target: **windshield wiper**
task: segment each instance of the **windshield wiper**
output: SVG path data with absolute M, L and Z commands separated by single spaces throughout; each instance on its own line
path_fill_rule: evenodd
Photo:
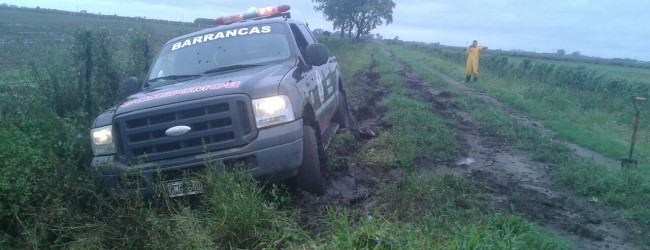
M 216 68 L 205 71 L 204 74 L 208 74 L 221 72 L 237 70 L 255 67 L 262 66 L 265 64 L 234 64 L 236 65 L 232 65 L 221 67 Z
M 169 75 L 167 76 L 159 77 L 147 80 L 145 83 L 145 87 L 147 87 L 151 86 L 151 83 L 162 81 L 172 80 L 191 79 L 197 78 L 203 76 L 201 75 Z
M 203 75 L 169 75 L 167 76 L 159 77 L 148 80 L 147 79 L 147 83 L 160 81 L 165 80 L 178 80 L 188 78 L 196 78 L 201 76 Z

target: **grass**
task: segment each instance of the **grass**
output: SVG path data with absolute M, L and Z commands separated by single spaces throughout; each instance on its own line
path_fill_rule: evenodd
M 300 242 L 309 240 L 309 236 L 299 227 L 293 211 L 280 209 L 283 202 L 288 199 L 287 194 L 276 187 L 271 187 L 270 191 L 265 190 L 244 171 L 234 171 L 223 173 L 208 171 L 201 180 L 206 184 L 206 193 L 199 199 L 171 199 L 163 198 L 154 200 L 126 199 L 111 200 L 91 194 L 93 188 L 84 190 L 77 189 L 67 193 L 81 195 L 80 197 L 61 197 L 48 202 L 40 209 L 36 209 L 31 213 L 16 214 L 14 221 L 20 224 L 20 230 L 15 236 L 5 233 L 0 241 L 2 248 L 44 248 L 57 247 L 77 249 L 134 248 L 177 248 L 184 249 L 232 247 L 253 249 L 268 248 L 282 248 Z M 81 197 L 89 197 L 89 207 L 69 202 Z M 69 176 L 65 179 L 76 178 L 80 181 L 88 181 L 77 176 Z M 78 183 L 70 182 L 74 187 L 85 187 Z
M 470 82 L 471 86 L 513 107 L 525 112 L 532 117 L 543 122 L 545 126 L 549 127 L 568 140 L 580 145 L 594 150 L 613 158 L 624 157 L 629 147 L 629 140 L 631 133 L 631 124 L 634 117 L 634 109 L 629 97 L 577 89 L 569 87 L 546 84 L 538 82 L 530 82 L 510 77 L 497 77 L 489 72 L 482 72 L 480 84 Z M 636 156 L 642 162 L 650 161 L 650 148 L 647 147 L 650 137 L 641 133 L 650 127 L 649 123 L 643 123 L 643 113 L 637 145 Z M 414 67 L 430 67 L 451 75 L 463 75 L 462 66 L 456 65 L 455 69 L 450 70 L 446 67 L 440 67 L 444 60 L 432 58 L 428 62 Z M 409 56 L 416 58 L 421 52 L 412 50 Z
M 542 229 L 514 215 L 498 215 L 484 211 L 477 197 L 479 188 L 465 178 L 446 173 L 433 174 L 414 171 L 419 157 L 426 157 L 433 161 L 442 163 L 453 158 L 460 151 L 455 143 L 455 123 L 440 118 L 434 115 L 429 104 L 411 99 L 398 67 L 383 49 L 370 49 L 374 52 L 372 57 L 376 62 L 376 70 L 380 75 L 380 85 L 389 93 L 380 104 L 387 110 L 384 120 L 390 125 L 388 130 L 362 147 L 357 160 L 359 164 L 368 164 L 373 166 L 404 169 L 405 173 L 403 180 L 398 183 L 386 184 L 381 198 L 384 208 L 377 211 L 356 211 L 330 214 L 330 224 L 335 237 L 326 243 L 326 248 L 363 248 L 386 249 L 392 248 L 419 249 L 481 248 L 490 249 L 517 248 L 552 249 L 565 249 L 569 247 L 568 241 L 549 234 Z
M 399 166 L 407 167 L 414 167 L 416 163 L 415 160 L 420 156 L 424 156 L 435 162 L 448 161 L 458 154 L 459 150 L 455 142 L 456 133 L 454 129 L 449 126 L 450 122 L 433 115 L 430 105 L 415 101 L 404 96 L 391 96 L 384 102 L 388 109 L 388 113 L 385 118 L 388 123 L 392 125 L 390 139 Z
M 336 135 L 332 140 L 330 146 L 327 151 L 327 168 L 331 170 L 339 169 L 347 166 L 349 159 L 352 155 L 351 151 L 352 152 L 359 146 L 353 134 L 349 131 L 344 133 Z
M 15 209 L 6 209 L 11 213 L 1 217 L 3 226 L 0 235 L 0 248 L 70 248 L 74 249 L 135 248 L 240 248 L 254 249 L 269 248 L 406 248 L 428 246 L 447 249 L 453 242 L 464 242 L 464 236 L 454 234 L 449 225 L 478 225 L 486 215 L 474 201 L 471 183 L 453 176 L 419 176 L 410 171 L 403 183 L 387 183 L 385 201 L 392 205 L 390 210 L 349 210 L 333 207 L 326 223 L 331 230 L 323 235 L 311 235 L 300 228 L 295 209 L 290 207 L 291 197 L 281 188 L 263 188 L 245 172 L 205 173 L 206 193 L 200 199 L 120 200 L 109 200 L 99 195 L 91 176 L 82 169 L 72 170 L 65 166 L 86 162 L 79 145 L 86 145 L 87 138 L 75 139 L 75 133 L 85 126 L 52 115 L 55 119 L 41 120 L 26 113 L 25 117 L 1 120 L 11 129 L 0 134 L 8 138 L 13 134 L 12 144 L 3 144 L 19 151 L 4 150 L 3 160 L 18 160 L 24 164 L 30 162 L 56 174 L 44 175 L 33 171 L 41 171 L 30 164 L 22 169 L 32 171 L 20 176 L 44 176 L 44 182 L 33 182 L 43 196 L 36 205 L 29 199 L 25 200 Z M 351 155 L 342 162 L 372 157 L 369 152 L 389 152 L 385 167 L 413 169 L 416 158 L 422 156 L 445 160 L 457 149 L 453 143 L 453 124 L 433 116 L 428 105 L 407 98 L 402 79 L 386 54 L 370 44 L 355 44 L 344 42 L 340 51 L 354 51 L 351 56 L 342 58 L 341 63 L 362 58 L 368 60 L 355 63 L 343 73 L 351 77 L 348 86 L 353 100 L 358 72 L 370 69 L 374 59 L 380 79 L 380 84 L 392 92 L 383 104 L 387 110 L 386 121 L 390 123 L 392 129 L 356 155 Z M 336 137 L 332 149 L 340 148 L 353 143 L 350 134 Z M 499 233 L 491 233 L 474 237 L 482 239 L 502 237 Z M 50 145 L 60 139 L 63 145 L 48 151 Z M 416 129 L 425 132 L 416 137 L 408 132 Z M 532 229 L 528 233 L 537 235 L 542 232 L 538 229 Z M 434 238 L 426 237 L 434 232 L 443 233 Z M 29 141 L 37 141 L 39 146 L 29 147 Z M 21 106 L 32 113 L 31 105 Z M 486 231 L 490 224 L 478 226 Z M 32 157 L 24 160 L 12 156 Z M 519 244 L 528 245 L 533 243 L 523 241 Z M 48 110 L 41 110 L 38 114 L 46 114 Z M 21 194 L 14 189 L 8 193 Z M 369 213 L 374 219 L 365 219 Z M 42 131 L 38 133 L 27 133 L 35 130 Z M 46 136 L 48 132 L 58 136 Z
M 368 144 L 362 151 L 359 161 L 387 167 L 397 166 L 408 169 L 414 169 L 419 157 L 425 157 L 433 161 L 445 161 L 458 152 L 458 147 L 455 143 L 455 130 L 449 125 L 449 121 L 444 120 L 432 114 L 431 105 L 414 100 L 409 97 L 403 79 L 386 53 L 375 48 L 372 54 L 377 66 L 375 70 L 380 75 L 379 84 L 389 93 L 380 104 L 388 110 L 382 121 L 386 122 L 390 129 Z
M 347 95 L 352 97 L 359 96 L 364 92 L 368 91 L 364 85 L 363 80 L 359 74 L 369 68 L 372 61 L 371 55 L 375 48 L 367 46 L 347 40 L 338 40 L 331 38 L 321 38 L 320 42 L 325 44 L 336 56 L 338 61 L 344 88 Z M 347 98 L 354 102 L 356 98 Z M 349 107 L 355 105 L 354 103 L 349 103 Z M 356 53 L 348 53 L 353 51 Z
M 144 200 L 140 199 L 108 199 L 101 194 L 92 177 L 86 170 L 89 155 L 86 114 L 81 111 L 68 113 L 62 117 L 56 115 L 46 101 L 47 87 L 37 91 L 13 92 L 0 90 L 0 101 L 12 106 L 0 106 L 2 149 L 0 153 L 3 192 L 1 198 L 3 205 L 0 220 L 0 249 L 45 248 L 95 249 L 134 248 L 138 249 L 161 248 L 185 249 L 220 248 L 267 249 L 360 249 L 364 248 L 383 249 L 395 248 L 414 249 L 484 248 L 489 249 L 518 248 L 541 249 L 566 249 L 568 244 L 566 240 L 550 234 L 517 216 L 493 214 L 482 208 L 477 196 L 481 189 L 465 178 L 446 173 L 422 174 L 415 171 L 419 156 L 443 164 L 459 151 L 454 139 L 456 124 L 433 115 L 430 105 L 411 99 L 401 74 L 387 53 L 378 44 L 328 40 L 327 44 L 340 61 L 344 83 L 351 103 L 369 90 L 362 75 L 370 70 L 379 76 L 378 83 L 386 92 L 381 104 L 387 113 L 383 119 L 389 129 L 361 148 L 358 154 L 340 155 L 348 147 L 357 147 L 349 134 L 338 135 L 332 145 L 335 156 L 331 168 L 343 168 L 348 163 L 367 164 L 382 171 L 389 168 L 404 171 L 404 178 L 396 183 L 384 183 L 375 208 L 344 208 L 332 206 L 324 223 L 329 230 L 321 235 L 312 235 L 301 228 L 293 199 L 284 188 L 258 185 L 246 171 L 206 172 L 203 178 L 207 192 L 198 199 L 193 198 Z M 15 58 L 36 58 L 29 53 L 47 52 L 61 62 L 69 60 L 63 45 L 72 31 L 68 28 L 83 22 L 92 27 L 114 28 L 116 37 L 126 34 L 129 27 L 140 27 L 137 23 L 34 13 L 18 15 L 2 11 L 0 22 L 8 22 L 6 18 L 26 23 L 33 31 L 55 31 L 51 36 L 41 36 L 42 40 L 34 40 L 31 46 L 39 49 L 23 50 L 20 43 L 12 43 L 10 51 L 1 56 L 20 56 Z M 25 61 L 12 61 L 10 66 L 16 71 L 4 71 L 2 77 L 31 76 L 30 83 L 38 86 L 38 71 L 29 71 Z M 155 42 L 187 30 L 156 24 L 153 29 Z M 26 37 L 13 34 L 23 29 L 13 26 L 7 30 L 17 42 Z M 451 64 L 440 61 L 436 65 L 450 71 L 456 70 Z M 56 73 L 58 68 L 44 65 L 43 71 Z M 427 57 L 418 55 L 416 59 L 427 63 Z M 61 34 L 64 42 L 52 43 Z M 78 81 L 64 79 L 72 85 Z M 62 63 L 58 67 L 65 68 L 69 64 Z
M 534 160 L 554 164 L 557 181 L 569 187 L 587 198 L 600 204 L 614 208 L 620 216 L 628 221 L 641 227 L 638 235 L 645 244 L 650 244 L 642 235 L 646 235 L 650 230 L 650 210 L 647 206 L 650 201 L 650 165 L 648 156 L 650 152 L 644 131 L 647 131 L 647 125 L 641 127 L 635 155 L 640 162 L 639 167 L 625 171 L 621 171 L 577 158 L 569 148 L 543 135 L 535 129 L 519 124 L 499 110 L 487 106 L 478 98 L 465 98 L 458 104 L 472 112 L 474 118 L 491 132 L 500 135 L 534 154 Z M 633 110 L 626 97 L 535 82 L 524 82 L 511 77 L 498 77 L 490 72 L 482 71 L 480 83 L 470 83 L 471 86 L 514 107 L 543 122 L 545 126 L 555 131 L 562 138 L 614 158 L 625 157 L 629 148 L 629 140 Z M 411 59 L 414 70 L 423 75 L 433 75 L 427 72 L 427 67 L 457 75 L 462 74 L 462 65 L 457 65 L 455 69 L 436 68 L 446 63 L 440 58 L 432 57 L 424 60 Z M 402 58 L 418 58 L 420 50 L 403 48 L 394 48 Z
M 402 183 L 387 186 L 386 196 L 388 207 L 383 211 L 355 211 L 330 209 L 327 222 L 332 236 L 316 249 L 325 249 L 570 249 L 569 241 L 547 233 L 537 226 L 527 222 L 519 216 L 511 216 L 482 213 L 476 197 L 476 187 L 466 179 L 449 174 L 434 175 L 426 173 L 421 175 L 407 175 Z

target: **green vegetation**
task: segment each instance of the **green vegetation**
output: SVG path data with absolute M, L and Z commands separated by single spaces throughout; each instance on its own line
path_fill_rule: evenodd
M 648 67 L 648 63 L 636 67 L 617 65 L 614 63 L 602 63 L 602 64 L 590 62 L 577 62 L 554 60 L 538 59 L 533 56 L 529 57 L 516 57 L 508 56 L 508 61 L 512 63 L 518 64 L 526 60 L 533 60 L 536 62 L 540 62 L 574 67 L 577 66 L 583 66 L 587 69 L 591 70 L 614 77 L 618 77 L 630 80 L 642 82 L 646 84 L 650 84 L 650 67 Z
M 339 134 L 333 138 L 330 147 L 327 151 L 327 162 L 326 162 L 328 169 L 332 170 L 342 168 L 348 165 L 348 160 L 352 155 L 353 150 L 357 148 L 358 144 L 352 132 L 347 132 Z
M 149 36 L 150 48 L 158 48 L 171 38 L 201 29 L 193 25 L 159 20 L 128 18 L 115 16 L 81 15 L 79 13 L 63 12 L 50 13 L 44 10 L 38 11 L 18 10 L 10 8 L 0 8 L 0 44 L 4 50 L 0 57 L 0 81 L 4 80 L 5 71 L 9 69 L 24 69 L 24 65 L 35 63 L 41 67 L 46 67 L 55 63 L 50 60 L 61 58 L 61 51 L 69 50 L 74 40 L 75 29 L 84 28 L 95 30 L 111 30 L 111 39 L 124 43 L 140 32 L 146 32 Z M 111 53 L 115 58 L 126 62 L 129 45 L 127 43 L 122 46 L 114 47 Z M 21 82 L 14 79 L 0 82 L 2 84 Z
M 331 206 L 324 222 L 326 232 L 315 236 L 301 228 L 294 198 L 282 187 L 258 185 L 245 171 L 206 172 L 203 180 L 207 186 L 207 193 L 197 198 L 140 200 L 109 199 L 103 196 L 87 169 L 90 158 L 88 131 L 93 117 L 120 98 L 120 81 L 131 75 L 143 76 L 151 56 L 150 49 L 160 47 L 162 41 L 191 29 L 163 24 L 135 27 L 136 31 L 127 31 L 133 23 L 123 20 L 105 20 L 36 13 L 29 19 L 0 9 L 0 22 L 9 17 L 28 26 L 18 26 L 0 30 L 1 37 L 11 40 L 7 53 L 1 54 L 0 93 L 0 176 L 0 249 L 45 248 L 101 249 L 106 248 L 222 248 L 413 249 L 561 249 L 570 248 L 567 240 L 557 237 L 516 215 L 499 215 L 486 210 L 478 198 L 481 188 L 465 178 L 449 173 L 420 173 L 416 171 L 418 160 L 423 158 L 443 164 L 460 151 L 455 141 L 457 124 L 433 115 L 431 105 L 413 99 L 398 68 L 382 45 L 333 40 L 325 41 L 341 63 L 350 106 L 361 104 L 366 95 L 381 95 L 380 106 L 387 112 L 381 120 L 387 129 L 363 146 L 357 145 L 351 133 L 337 135 L 330 149 L 330 169 L 341 169 L 353 164 L 362 164 L 378 171 L 396 170 L 404 175 L 400 182 L 383 184 L 375 206 L 367 209 Z M 558 165 L 561 180 L 585 195 L 596 197 L 599 202 L 619 208 L 623 215 L 649 225 L 647 174 L 643 167 L 624 173 L 576 162 L 568 150 L 551 142 L 531 129 L 522 127 L 496 110 L 485 109 L 478 100 L 467 98 L 458 104 L 471 111 L 486 128 L 534 152 L 538 158 Z M 482 75 L 480 88 L 526 111 L 553 110 L 590 99 L 588 94 L 567 103 L 552 90 L 579 90 L 582 86 L 545 85 L 526 78 L 532 91 L 541 91 L 549 95 L 527 94 L 536 106 L 530 106 L 510 92 L 500 92 L 499 88 L 526 91 L 522 83 L 506 86 L 495 72 Z M 398 58 L 440 90 L 452 91 L 439 78 L 427 71 L 427 67 L 450 73 L 461 72 L 455 61 L 449 62 L 430 57 L 444 52 L 392 46 L 389 50 L 399 50 Z M 20 29 L 57 29 L 65 42 L 53 45 L 49 36 L 33 40 L 31 51 L 19 50 L 24 37 L 6 37 Z M 579 103 L 577 113 L 589 107 L 596 113 L 605 97 L 597 97 L 593 103 Z M 626 104 L 623 96 L 616 100 L 601 116 Z M 621 110 L 621 118 L 607 126 L 621 126 L 626 118 Z M 83 18 L 88 26 L 72 28 Z M 542 106 L 547 100 L 555 100 L 556 106 Z M 503 71 L 504 79 L 516 79 L 507 71 Z M 608 131 L 603 126 L 593 126 L 593 131 Z M 553 116 L 547 111 L 547 122 L 562 115 Z M 375 86 L 366 86 L 367 80 L 374 80 Z M 640 143 L 641 155 L 650 156 L 643 151 L 644 144 Z M 22 58 L 12 63 L 7 57 Z M 358 153 L 350 152 L 349 148 L 358 148 Z M 594 144 L 616 141 L 608 139 Z M 49 25 L 36 20 L 48 20 Z
M 516 216 L 490 215 L 481 212 L 475 196 L 475 187 L 466 179 L 449 174 L 435 175 L 430 174 L 416 175 L 411 174 L 405 178 L 400 187 L 393 185 L 389 186 L 386 195 L 389 206 L 383 213 L 371 212 L 367 213 L 344 211 L 330 211 L 330 226 L 333 236 L 322 248 L 329 249 L 477 249 L 568 249 L 568 242 L 543 232 L 540 228 Z
M 374 49 L 375 59 L 378 65 L 377 72 L 380 76 L 379 84 L 385 88 L 388 93 L 381 105 L 386 107 L 387 113 L 384 120 L 391 128 L 374 141 L 368 144 L 362 153 L 361 162 L 371 162 L 388 167 L 397 166 L 408 169 L 413 169 L 419 156 L 426 157 L 433 161 L 440 161 L 449 160 L 458 150 L 455 140 L 456 135 L 453 126 L 449 126 L 448 122 L 432 114 L 431 105 L 410 99 L 404 81 L 386 53 Z
M 387 112 L 384 118 L 390 128 L 362 148 L 358 158 L 352 157 L 351 161 L 386 168 L 398 167 L 405 170 L 404 179 L 398 183 L 386 185 L 382 200 L 386 205 L 385 209 L 374 212 L 361 211 L 356 216 L 357 220 L 350 219 L 353 214 L 346 213 L 342 216 L 333 216 L 337 232 L 333 242 L 327 243 L 336 248 L 388 248 L 397 243 L 406 249 L 418 249 L 481 248 L 496 249 L 511 248 L 556 249 L 568 248 L 568 242 L 544 232 L 536 226 L 516 216 L 495 215 L 483 210 L 476 196 L 480 189 L 466 179 L 449 173 L 425 174 L 415 171 L 418 157 L 425 157 L 432 161 L 439 162 L 450 160 L 459 150 L 455 142 L 455 124 L 435 116 L 432 112 L 430 105 L 409 98 L 409 92 L 394 62 L 389 58 L 389 54 L 376 45 L 367 45 L 363 53 L 370 53 L 374 59 L 370 69 L 380 75 L 379 83 L 387 92 L 381 105 L 385 107 Z
M 278 248 L 285 247 L 296 241 L 303 241 L 309 237 L 299 228 L 290 212 L 278 209 L 284 199 L 273 186 L 269 193 L 270 198 L 266 198 L 267 194 L 262 192 L 257 182 L 252 180 L 248 172 L 236 171 L 226 174 L 206 173 L 204 181 L 207 185 L 207 191 L 202 200 L 170 200 L 164 199 L 151 201 L 137 200 L 111 200 L 94 195 L 88 178 L 74 173 L 62 174 L 67 189 L 61 184 L 47 183 L 57 190 L 43 191 L 49 194 L 39 208 L 33 207 L 29 213 L 18 213 L 4 221 L 0 241 L 2 249 L 25 248 L 70 248 L 75 249 L 134 248 L 185 248 L 190 249 L 223 247 L 227 246 L 241 248 Z
M 647 96 L 649 92 L 646 83 L 594 71 L 585 67 L 536 61 L 528 59 L 522 60 L 518 63 L 511 63 L 507 57 L 499 56 L 482 57 L 482 69 L 479 82 L 470 85 L 514 107 L 543 122 L 545 126 L 557 132 L 562 138 L 616 159 L 627 157 L 634 113 L 631 96 Z M 566 185 L 595 202 L 615 208 L 622 217 L 643 227 L 641 235 L 646 235 L 650 230 L 650 211 L 647 205 L 650 201 L 650 149 L 648 145 L 650 136 L 645 135 L 650 125 L 642 119 L 635 154 L 640 163 L 637 168 L 625 170 L 615 169 L 577 158 L 569 148 L 556 142 L 532 128 L 521 125 L 498 110 L 487 107 L 480 99 L 466 98 L 458 104 L 472 112 L 474 118 L 490 131 L 516 143 L 523 149 L 531 151 L 536 160 L 553 164 L 557 174 L 557 181 Z M 418 47 L 394 47 L 395 52 L 420 75 L 436 78 L 430 69 L 435 69 L 451 75 L 462 76 L 464 66 L 456 53 L 438 49 L 437 48 Z M 423 53 L 431 56 L 422 58 Z

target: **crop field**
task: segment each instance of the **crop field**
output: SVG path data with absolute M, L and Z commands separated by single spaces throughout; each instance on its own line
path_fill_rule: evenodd
M 64 55 L 60 52 L 71 49 L 74 31 L 80 28 L 86 28 L 110 30 L 112 38 L 117 42 L 126 43 L 133 32 L 146 31 L 150 37 L 150 42 L 157 48 L 171 38 L 201 29 L 198 27 L 176 23 L 156 22 L 121 18 L 110 16 L 84 16 L 61 13 L 54 14 L 41 12 L 7 9 L 0 8 L 0 47 L 4 50 L 0 57 L 0 66 L 3 70 L 0 74 L 0 79 L 9 79 L 14 82 L 16 77 L 7 72 L 20 68 L 31 63 L 42 64 L 52 63 L 52 57 L 60 57 Z M 115 54 L 122 58 L 126 57 L 124 47 L 117 47 Z
M 339 60 L 354 128 L 338 132 L 328 150 L 325 169 L 326 194 L 318 197 L 293 190 L 280 183 L 258 183 L 242 168 L 227 169 L 220 162 L 209 162 L 201 181 L 207 185 L 205 194 L 173 199 L 160 196 L 152 200 L 111 198 L 104 195 L 88 168 L 91 157 L 89 129 L 95 116 L 116 102 L 127 76 L 142 76 L 155 53 L 167 39 L 201 28 L 175 23 L 142 22 L 116 17 L 81 16 L 0 9 L 0 133 L 0 249 L 51 248 L 82 249 L 204 249 L 208 248 L 271 249 L 641 249 L 650 247 L 650 136 L 650 123 L 643 111 L 634 158 L 640 163 L 635 168 L 621 169 L 617 159 L 627 157 L 633 114 L 631 96 L 648 96 L 647 69 L 517 58 L 493 53 L 481 58 L 480 81 L 464 84 L 464 53 L 433 46 L 391 41 L 354 42 L 346 39 L 319 38 Z M 89 45 L 99 53 L 83 53 Z M 97 66 L 87 69 L 90 58 Z
M 593 70 L 601 74 L 610 74 L 617 77 L 630 80 L 637 81 L 644 84 L 650 84 L 650 68 L 646 67 L 633 67 L 612 65 L 598 64 L 592 63 L 570 62 L 554 60 L 543 59 L 533 58 L 532 57 L 528 59 L 531 60 L 569 66 L 584 66 L 588 69 Z M 522 57 L 514 57 L 510 56 L 512 57 L 508 57 L 509 61 L 513 63 L 521 63 L 526 58 Z

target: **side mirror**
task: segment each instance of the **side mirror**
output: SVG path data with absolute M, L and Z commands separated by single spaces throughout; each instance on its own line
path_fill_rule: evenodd
M 329 57 L 329 51 L 327 47 L 323 44 L 318 43 L 314 43 L 307 46 L 305 50 L 305 57 L 306 63 L 311 65 L 318 66 L 325 64 L 328 61 Z
M 125 81 L 124 88 L 124 97 L 128 97 L 128 96 L 132 95 L 141 91 L 141 85 L 139 82 L 137 77 L 130 77 Z

